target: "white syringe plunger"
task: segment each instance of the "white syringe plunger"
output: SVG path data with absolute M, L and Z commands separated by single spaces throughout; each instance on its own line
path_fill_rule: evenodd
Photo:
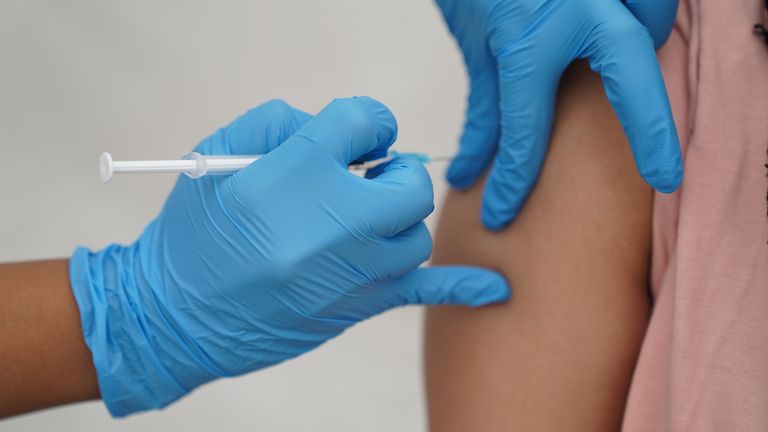
M 135 173 L 182 173 L 192 178 L 198 178 L 208 174 L 231 174 L 243 168 L 259 158 L 259 156 L 205 156 L 195 152 L 190 153 L 180 160 L 156 160 L 134 161 L 114 161 L 109 153 L 105 152 L 99 158 L 99 173 L 103 182 L 109 182 L 114 174 Z

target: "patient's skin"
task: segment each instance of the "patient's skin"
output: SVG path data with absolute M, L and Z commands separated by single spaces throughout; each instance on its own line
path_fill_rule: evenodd
M 429 414 L 431 431 L 619 431 L 631 376 L 649 315 L 648 278 L 652 192 L 637 174 L 624 134 L 604 94 L 600 80 L 583 63 L 574 65 L 562 81 L 551 145 L 539 182 L 516 221 L 500 234 L 484 230 L 479 219 L 483 182 L 464 192 L 450 191 L 445 202 L 435 238 L 434 264 L 474 264 L 499 269 L 508 279 L 514 292 L 508 304 L 477 309 L 453 307 L 434 308 L 428 312 L 426 332 L 426 366 Z

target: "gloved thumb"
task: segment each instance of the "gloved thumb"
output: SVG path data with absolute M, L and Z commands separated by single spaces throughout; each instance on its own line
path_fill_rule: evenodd
M 439 266 L 441 267 L 421 268 L 412 271 L 399 278 L 390 281 L 383 289 L 389 290 L 397 296 L 401 305 L 430 305 L 449 304 L 475 307 L 493 303 L 499 303 L 507 301 L 510 295 L 510 290 L 504 278 L 495 271 L 480 268 L 463 266 Z

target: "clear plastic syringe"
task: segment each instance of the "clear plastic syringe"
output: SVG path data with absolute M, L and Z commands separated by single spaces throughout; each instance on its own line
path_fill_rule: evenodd
M 229 155 L 225 156 L 211 155 L 204 155 L 193 152 L 178 160 L 115 161 L 109 153 L 105 152 L 99 158 L 99 173 L 103 182 L 109 182 L 114 174 L 135 173 L 182 173 L 191 178 L 198 178 L 206 175 L 217 174 L 233 174 L 259 159 L 263 155 Z M 349 165 L 350 170 L 366 170 L 387 162 L 398 156 L 408 156 L 417 158 L 423 163 L 432 162 L 433 158 L 425 154 L 419 153 L 400 153 L 391 150 L 385 157 L 369 161 Z

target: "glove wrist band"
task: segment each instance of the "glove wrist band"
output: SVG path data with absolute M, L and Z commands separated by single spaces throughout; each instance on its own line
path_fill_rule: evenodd
M 81 322 L 84 339 L 90 349 L 97 374 L 101 396 L 110 413 L 117 418 L 139 411 L 161 408 L 182 397 L 195 387 L 213 378 L 213 376 L 194 367 L 194 360 L 183 355 L 172 335 L 162 331 L 163 325 L 155 325 L 163 315 L 151 295 L 142 276 L 137 251 L 138 244 L 127 246 L 111 245 L 98 252 L 92 252 L 84 248 L 78 248 L 72 256 L 69 265 L 71 286 L 81 315 Z M 168 368 L 168 364 L 188 366 L 177 369 Z

